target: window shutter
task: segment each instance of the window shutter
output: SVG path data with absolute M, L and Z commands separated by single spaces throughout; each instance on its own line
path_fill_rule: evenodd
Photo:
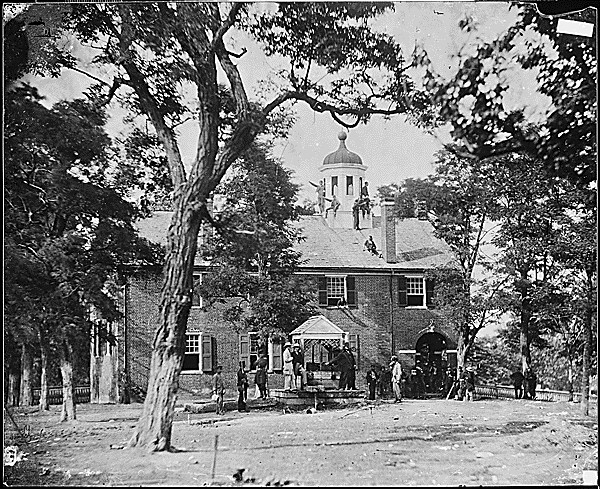
M 250 339 L 248 334 L 239 334 L 239 362 L 245 362 L 246 367 L 250 368 Z
M 281 342 L 279 340 L 273 341 L 271 339 L 272 343 L 273 360 L 272 363 L 272 370 L 276 371 L 280 371 L 283 369 L 282 346 Z
M 402 275 L 398 277 L 398 296 L 399 304 L 402 308 L 407 306 L 407 296 L 406 281 L 406 277 Z
M 323 276 L 324 277 L 318 277 L 318 287 L 319 305 L 322 306 L 327 306 L 327 278 Z
M 426 306 L 429 308 L 433 308 L 435 307 L 433 299 L 434 299 L 434 289 L 435 283 L 434 279 L 426 279 L 425 281 L 426 297 Z
M 357 295 L 355 287 L 355 277 L 348 276 L 346 279 L 347 302 L 349 306 L 357 305 Z
M 214 356 L 213 351 L 213 342 L 214 338 L 209 335 L 202 334 L 201 341 L 201 356 L 202 362 L 201 364 L 203 372 L 211 372 L 213 369 L 213 360 Z
M 357 369 L 358 368 L 360 368 L 359 361 L 360 356 L 359 353 L 359 338 L 357 334 L 354 334 L 350 333 L 349 336 L 349 342 L 350 348 L 354 355 L 356 362 Z

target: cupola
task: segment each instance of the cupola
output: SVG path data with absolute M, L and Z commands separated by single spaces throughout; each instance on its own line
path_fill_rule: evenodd
M 339 144 L 339 148 L 334 152 L 326 156 L 323 162 L 323 165 L 362 165 L 363 163 L 361 157 L 357 154 L 352 152 L 347 149 L 345 141 L 347 137 L 346 132 L 342 131 L 338 134 Z

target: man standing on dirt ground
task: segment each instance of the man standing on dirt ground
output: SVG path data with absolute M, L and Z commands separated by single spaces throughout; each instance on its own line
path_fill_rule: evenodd
M 289 391 L 295 388 L 294 374 L 293 365 L 293 357 L 291 351 L 291 344 L 288 340 L 284 345 L 283 359 L 284 365 L 283 364 L 284 384 L 284 390 Z
M 356 371 L 357 367 L 355 358 L 351 350 L 349 343 L 344 343 L 343 351 L 345 351 L 350 363 L 350 368 L 348 374 L 348 388 L 351 390 L 356 390 Z
M 397 356 L 393 355 L 391 358 L 390 368 L 392 372 L 392 386 L 395 398 L 394 402 L 398 403 L 402 401 L 401 383 L 402 381 L 402 368 Z
M 241 361 L 243 362 L 239 362 L 239 369 L 237 373 L 238 402 L 238 412 L 248 412 L 247 401 L 248 386 L 249 384 L 247 373 L 245 367 L 245 362 Z
M 222 377 L 222 366 L 220 365 L 216 367 L 216 372 L 213 377 L 212 382 L 212 388 L 213 396 L 216 402 L 216 414 L 220 415 L 224 414 L 224 398 L 223 400 L 224 392 L 224 383 Z
M 514 387 L 515 393 L 515 399 L 519 399 L 523 398 L 523 385 L 524 377 L 520 370 L 516 370 L 516 371 L 512 373 L 510 377 Z
M 267 382 L 267 371 L 266 366 L 259 362 L 257 368 L 255 375 L 255 383 L 259 390 L 259 395 L 261 399 L 267 399 L 267 388 L 266 390 Z
M 331 361 L 326 363 L 326 365 L 332 365 L 340 371 L 340 377 L 338 387 L 339 390 L 346 390 L 350 385 L 350 372 L 352 368 L 353 370 L 352 360 L 348 354 L 349 348 L 346 343 L 343 348 Z
M 465 372 L 466 392 L 466 398 L 465 396 L 466 401 L 473 401 L 475 392 L 475 375 L 473 367 L 467 367 Z
M 371 366 L 366 375 L 366 380 L 369 390 L 369 400 L 376 400 L 376 388 L 378 385 L 379 376 L 378 376 L 375 365 L 371 365 Z
M 532 368 L 528 367 L 525 371 L 524 376 L 525 381 L 524 390 L 524 397 L 535 401 L 536 395 L 536 388 L 537 378 Z
M 296 343 L 293 346 L 292 354 L 293 360 L 293 367 L 296 386 L 299 390 L 303 390 L 307 383 L 307 375 L 306 371 L 304 367 L 304 356 L 302 352 L 300 344 Z
M 423 370 L 419 361 L 417 361 L 413 369 L 413 378 L 415 394 L 415 398 L 420 399 L 424 399 L 425 395 L 425 386 L 424 375 Z

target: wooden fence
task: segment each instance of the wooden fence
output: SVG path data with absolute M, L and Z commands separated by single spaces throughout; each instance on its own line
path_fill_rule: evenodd
M 74 389 L 74 393 L 75 403 L 81 404 L 82 403 L 90 403 L 90 386 L 76 386 Z M 62 404 L 63 396 L 61 386 L 54 386 L 49 388 L 49 392 L 48 396 L 50 405 L 57 405 Z M 33 389 L 33 403 L 38 404 L 39 402 L 41 389 Z
M 514 386 L 496 385 L 478 385 L 476 388 L 476 393 L 479 397 L 486 398 L 507 398 L 514 399 L 515 395 Z M 568 391 L 559 391 L 543 389 L 538 389 L 536 392 L 536 399 L 544 401 L 569 401 L 580 402 L 581 398 L 581 392 L 573 392 L 572 397 Z M 597 402 L 597 395 L 590 395 L 590 402 Z
M 476 393 L 479 398 L 514 399 L 514 387 L 503 385 L 476 385 Z M 542 389 L 536 390 L 536 399 L 543 401 L 569 401 L 580 402 L 581 397 L 581 393 L 577 392 L 573 393 L 571 400 L 569 392 Z M 74 390 L 75 402 L 79 404 L 90 402 L 90 386 L 77 386 Z M 62 404 L 62 387 L 58 386 L 49 387 L 49 404 L 54 405 Z M 40 393 L 40 389 L 33 389 L 33 404 L 39 403 Z M 597 395 L 590 395 L 590 402 L 598 403 Z

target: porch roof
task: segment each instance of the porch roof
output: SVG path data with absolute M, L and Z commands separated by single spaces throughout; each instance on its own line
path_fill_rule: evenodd
M 291 336 L 301 336 L 305 338 L 314 337 L 322 337 L 326 335 L 328 336 L 339 337 L 346 333 L 334 323 L 324 316 L 322 315 L 318 315 L 310 318 L 303 323 L 293 331 L 291 332 Z

